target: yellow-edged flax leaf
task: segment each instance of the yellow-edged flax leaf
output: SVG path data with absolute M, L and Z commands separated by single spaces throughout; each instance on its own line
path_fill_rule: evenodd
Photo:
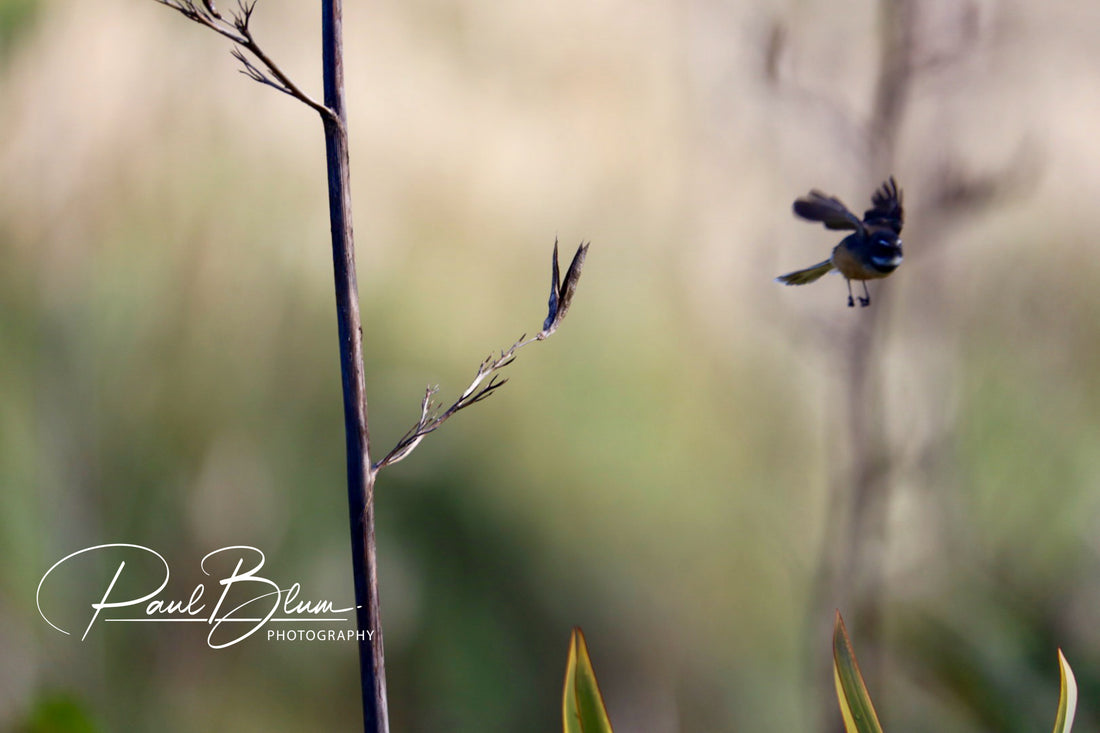
M 1077 703 L 1077 687 L 1074 675 L 1071 669 L 1060 648 L 1058 654 L 1061 682 L 1059 704 L 1053 733 L 1069 733 L 1072 727 Z
M 612 729 L 592 665 L 583 633 L 579 627 L 574 627 L 572 632 L 565 679 L 564 683 L 562 708 L 564 733 L 612 733 Z
M 836 616 L 833 640 L 834 678 L 840 709 L 847 733 L 882 733 L 882 729 L 867 690 L 841 616 L 838 610 Z

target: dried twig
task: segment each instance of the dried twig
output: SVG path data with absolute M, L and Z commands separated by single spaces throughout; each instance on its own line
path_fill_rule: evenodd
M 362 635 L 359 640 L 360 674 L 364 729 L 373 733 L 388 733 L 388 709 L 378 590 L 373 498 L 373 472 L 371 464 L 362 342 L 352 227 L 348 144 L 344 99 L 341 0 L 321 0 L 324 104 L 303 92 L 265 53 L 254 38 L 249 25 L 256 0 L 240 0 L 227 21 L 211 0 L 201 0 L 201 7 L 192 0 L 156 0 L 239 45 L 232 53 L 242 65 L 242 74 L 293 97 L 321 114 L 325 134 L 333 260 L 344 409 L 348 480 L 347 484 L 357 625 Z
M 408 456 L 428 433 L 433 432 L 455 413 L 488 397 L 506 382 L 495 374 L 512 362 L 520 347 L 548 338 L 562 322 L 573 298 L 588 246 L 582 242 L 564 278 L 560 281 L 555 240 L 549 313 L 540 332 L 532 340 L 522 337 L 498 358 L 489 357 L 482 363 L 472 383 L 452 405 L 441 413 L 432 398 L 437 388 L 428 388 L 422 401 L 420 420 L 381 461 L 371 464 L 360 321 L 350 206 L 348 145 L 343 86 L 341 0 L 322 0 L 322 47 L 325 97 L 322 105 L 304 92 L 267 56 L 253 36 L 249 24 L 256 0 L 240 0 L 227 20 L 211 0 L 201 0 L 201 7 L 193 0 L 155 0 L 238 44 L 232 53 L 242 66 L 241 72 L 253 80 L 291 96 L 318 112 L 324 124 L 329 175 L 329 197 L 344 403 L 348 467 L 348 492 L 357 623 L 361 632 L 371 632 L 359 642 L 364 731 L 388 733 L 388 709 L 378 593 L 373 503 L 374 483 L 379 470 Z
M 189 19 L 212 30 L 236 43 L 239 47 L 233 49 L 232 54 L 242 65 L 241 73 L 258 82 L 267 85 L 300 101 L 316 111 L 328 122 L 342 124 L 338 115 L 303 91 L 269 58 L 255 39 L 249 24 L 257 0 L 239 0 L 236 9 L 232 11 L 227 19 L 218 11 L 212 0 L 202 0 L 202 5 L 197 5 L 194 0 L 154 0 L 159 3 L 176 10 Z M 260 63 L 259 67 L 247 57 L 244 51 L 248 52 Z
M 440 406 L 434 399 L 438 386 L 427 388 L 421 403 L 421 413 L 418 421 L 385 456 L 373 465 L 372 471 L 375 475 L 384 467 L 397 463 L 412 453 L 425 437 L 439 428 L 447 420 L 458 412 L 486 398 L 506 383 L 508 379 L 501 379 L 496 373 L 513 362 L 519 349 L 532 343 L 546 339 L 555 332 L 564 319 L 574 296 L 589 245 L 582 242 L 575 254 L 563 280 L 561 281 L 558 260 L 558 244 L 555 240 L 552 262 L 552 279 L 548 313 L 541 330 L 534 338 L 528 339 L 523 334 L 509 349 L 500 351 L 500 356 L 495 359 L 491 353 L 481 364 L 474 378 L 462 394 L 446 410 L 440 411 Z
M 439 404 L 434 399 L 439 386 L 428 386 L 421 404 L 421 414 L 419 420 L 373 468 L 375 472 L 386 466 L 396 463 L 408 456 L 418 446 L 425 436 L 439 428 L 444 422 L 459 411 L 488 397 L 494 391 L 506 383 L 508 379 L 502 379 L 493 373 L 511 363 L 515 358 L 516 351 L 537 339 L 526 340 L 522 337 L 506 351 L 502 351 L 500 357 L 495 359 L 490 355 L 480 366 L 474 379 L 458 399 L 445 410 L 440 413 Z M 490 381 L 482 386 L 485 379 L 491 376 Z

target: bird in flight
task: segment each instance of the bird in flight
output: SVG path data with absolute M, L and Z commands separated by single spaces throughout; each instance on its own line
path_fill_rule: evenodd
M 866 211 L 862 220 L 835 197 L 829 196 L 815 189 L 806 196 L 798 198 L 793 205 L 794 214 L 804 219 L 823 223 L 829 230 L 855 230 L 835 246 L 829 259 L 810 267 L 777 277 L 777 282 L 789 285 L 801 285 L 813 282 L 835 268 L 846 278 L 849 292 L 848 307 L 854 307 L 855 302 L 852 295 L 851 280 L 862 281 L 864 293 L 858 300 L 863 308 L 871 304 L 866 280 L 888 277 L 901 263 L 903 258 L 901 234 L 903 223 L 902 194 L 892 176 L 872 195 L 872 208 Z

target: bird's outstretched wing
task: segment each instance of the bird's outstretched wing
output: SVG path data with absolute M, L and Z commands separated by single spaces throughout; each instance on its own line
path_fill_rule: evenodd
M 890 227 L 897 235 L 901 233 L 904 220 L 904 214 L 902 204 L 902 194 L 892 176 L 872 195 L 872 208 L 866 211 L 863 222 L 869 227 L 878 226 Z
M 822 222 L 828 229 L 837 230 L 863 230 L 863 224 L 860 219 L 845 206 L 841 201 L 834 197 L 828 196 L 817 190 L 812 190 L 809 194 L 796 200 L 793 205 L 793 210 L 796 215 L 807 220 Z

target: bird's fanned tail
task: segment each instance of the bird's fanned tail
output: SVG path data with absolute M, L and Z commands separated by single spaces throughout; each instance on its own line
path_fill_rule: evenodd
M 788 285 L 799 285 L 811 283 L 817 280 L 834 268 L 831 258 L 808 268 L 799 270 L 777 277 L 775 281 Z

